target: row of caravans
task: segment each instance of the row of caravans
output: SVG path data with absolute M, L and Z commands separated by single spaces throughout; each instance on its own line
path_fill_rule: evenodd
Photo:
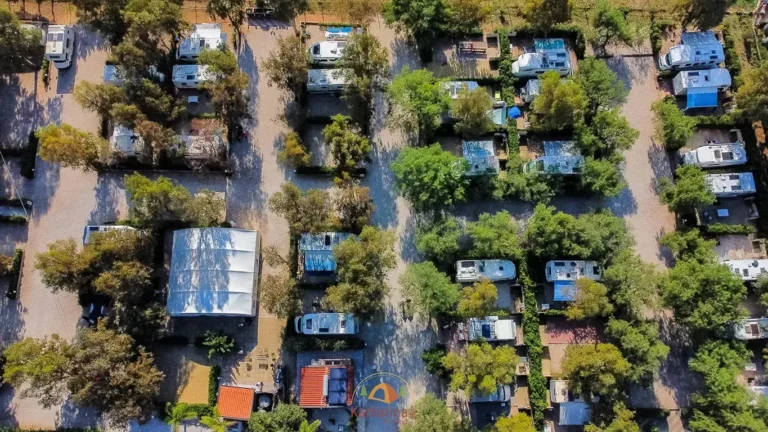
M 311 45 L 308 49 L 308 54 L 311 62 L 314 66 L 333 65 L 337 63 L 343 55 L 347 43 L 346 39 L 354 33 L 358 33 L 362 30 L 351 27 L 329 27 L 325 33 L 326 40 L 317 42 Z M 346 85 L 346 81 L 342 69 L 312 69 L 308 70 L 307 91 L 310 93 L 339 93 L 343 91 Z

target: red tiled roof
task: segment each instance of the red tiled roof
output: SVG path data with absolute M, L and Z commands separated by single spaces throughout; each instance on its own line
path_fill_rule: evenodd
M 301 369 L 300 390 L 299 402 L 302 408 L 321 408 L 326 406 L 326 399 L 323 390 L 324 377 L 329 374 L 329 367 L 312 366 L 308 366 Z
M 562 317 L 548 317 L 546 329 L 547 344 L 587 344 L 601 342 L 603 339 L 603 334 L 599 327 L 594 323 L 589 321 L 569 321 Z
M 219 390 L 218 403 L 218 410 L 223 418 L 239 420 L 248 420 L 253 410 L 255 393 L 253 389 L 240 387 L 226 386 L 221 385 Z

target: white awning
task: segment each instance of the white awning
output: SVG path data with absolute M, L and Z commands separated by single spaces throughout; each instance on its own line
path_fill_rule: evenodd
M 231 316 L 255 316 L 256 280 L 258 276 L 258 260 L 260 248 L 259 233 L 252 231 L 224 228 L 202 228 L 179 230 L 174 233 L 173 248 L 169 281 L 169 291 L 167 309 L 170 316 L 199 316 L 208 315 Z

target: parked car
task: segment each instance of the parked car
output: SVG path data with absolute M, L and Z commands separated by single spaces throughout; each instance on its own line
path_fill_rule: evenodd
M 295 318 L 295 329 L 297 333 L 311 335 L 349 335 L 356 334 L 359 330 L 357 321 L 353 314 L 345 313 L 319 313 L 317 314 L 309 314 L 301 316 Z

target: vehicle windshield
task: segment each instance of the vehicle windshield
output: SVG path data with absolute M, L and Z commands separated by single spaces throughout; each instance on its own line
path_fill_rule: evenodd
M 49 33 L 47 37 L 47 41 L 50 42 L 55 42 L 62 41 L 63 39 L 63 33 Z
M 319 55 L 320 53 L 320 46 L 318 45 L 314 45 L 312 51 L 314 55 Z
M 664 56 L 666 64 L 669 65 L 670 65 L 672 61 L 671 58 L 671 53 L 669 53 Z

